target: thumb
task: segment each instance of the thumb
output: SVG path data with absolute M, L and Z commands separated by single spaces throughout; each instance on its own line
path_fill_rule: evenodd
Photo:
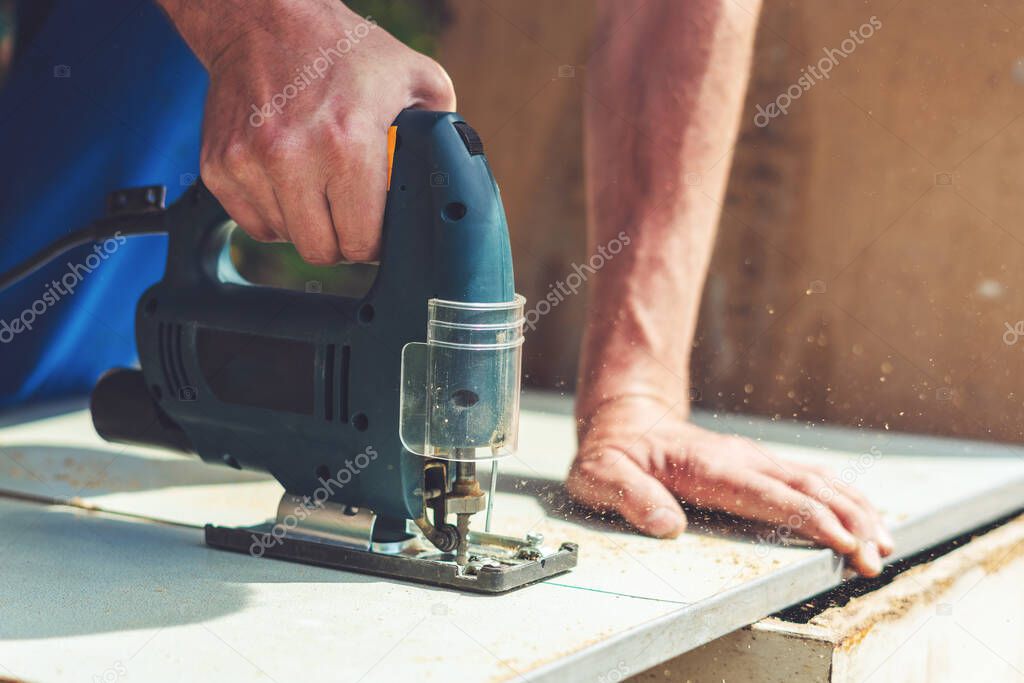
M 568 492 L 575 500 L 597 510 L 613 510 L 619 513 L 632 525 L 645 534 L 657 537 L 675 538 L 686 529 L 686 517 L 674 496 L 656 479 L 645 472 L 621 450 L 609 449 L 593 455 L 579 454 L 570 472 L 566 484 Z

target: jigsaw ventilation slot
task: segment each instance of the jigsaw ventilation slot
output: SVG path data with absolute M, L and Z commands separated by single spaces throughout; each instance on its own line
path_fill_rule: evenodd
M 346 423 L 349 421 L 349 385 L 350 363 L 351 350 L 350 346 L 346 345 L 341 348 L 340 366 L 339 369 L 339 418 L 341 422 Z
M 181 350 L 182 342 L 182 328 L 181 324 L 159 323 L 158 328 L 158 344 L 161 367 L 165 383 L 170 390 L 171 396 L 182 397 L 183 393 L 193 392 L 194 388 L 189 379 L 185 369 Z
M 333 382 L 335 358 L 335 344 L 329 344 L 326 348 L 324 361 L 323 402 L 324 418 L 328 421 L 333 420 L 334 408 L 334 382 Z
M 324 350 L 323 397 L 323 416 L 326 421 L 333 421 L 336 415 L 340 422 L 345 423 L 349 422 L 349 410 L 348 393 L 350 357 L 350 346 L 346 345 L 341 346 L 339 354 L 337 344 L 328 344 Z

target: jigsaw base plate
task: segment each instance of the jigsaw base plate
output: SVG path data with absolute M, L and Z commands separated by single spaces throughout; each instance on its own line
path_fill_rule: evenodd
M 357 547 L 297 534 L 272 535 L 273 525 L 266 524 L 254 527 L 224 527 L 209 525 L 205 526 L 205 541 L 208 546 L 241 553 L 375 575 L 471 592 L 497 594 L 531 584 L 572 569 L 577 564 L 578 548 L 574 543 L 563 543 L 557 550 L 549 551 L 517 539 L 486 533 L 470 532 L 470 562 L 465 568 L 456 564 L 454 555 L 433 549 L 425 539 L 414 537 L 400 547 L 385 552 Z

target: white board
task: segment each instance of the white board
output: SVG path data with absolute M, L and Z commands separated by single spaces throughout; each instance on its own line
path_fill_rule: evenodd
M 495 509 L 494 531 L 518 535 L 537 530 L 554 543 L 569 539 L 580 544 L 580 565 L 573 572 L 503 596 L 475 596 L 349 573 L 230 554 L 203 547 L 201 524 L 239 525 L 271 518 L 282 489 L 274 481 L 161 451 L 108 444 L 97 438 L 84 411 L 0 428 L 0 490 L 22 498 L 0 500 L 0 674 L 40 681 L 78 680 L 112 672 L 126 680 L 163 681 L 215 675 L 221 680 L 295 680 L 300 676 L 334 681 L 455 680 L 610 680 L 641 671 L 834 585 L 844 576 L 841 562 L 829 551 L 807 547 L 766 547 L 755 542 L 748 527 L 716 519 L 670 542 L 645 538 L 597 521 L 569 504 L 559 484 L 574 454 L 573 422 L 564 401 L 534 399 L 522 416 L 520 454 L 505 461 Z M 901 556 L 935 544 L 1024 505 L 1024 450 L 1004 446 L 704 416 L 704 423 L 757 438 L 770 456 L 799 458 L 858 469 L 856 483 L 877 501 L 892 524 Z

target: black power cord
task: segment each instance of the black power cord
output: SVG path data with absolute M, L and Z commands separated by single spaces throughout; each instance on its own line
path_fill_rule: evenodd
M 86 227 L 69 233 L 40 250 L 27 260 L 0 274 L 0 292 L 35 272 L 58 256 L 79 246 L 120 236 L 133 236 L 151 234 L 164 234 L 168 231 L 165 222 L 165 212 L 161 206 L 151 206 L 141 210 L 119 211 L 98 220 Z M 111 196 L 126 201 L 134 200 L 135 196 L 127 193 L 148 192 L 153 198 L 152 188 L 141 188 L 137 190 L 123 190 Z M 161 193 L 152 203 L 163 202 L 162 187 Z
M 0 291 L 2 291 L 36 271 L 47 263 L 61 254 L 81 245 L 86 244 L 95 240 L 93 231 L 88 227 L 71 233 L 43 248 L 29 259 L 0 275 Z

